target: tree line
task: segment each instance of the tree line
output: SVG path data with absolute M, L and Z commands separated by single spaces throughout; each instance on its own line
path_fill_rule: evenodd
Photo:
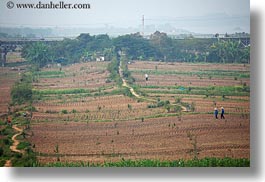
M 241 39 L 228 39 L 210 38 L 206 39 L 200 38 L 175 39 L 170 37 L 165 33 L 157 31 L 151 35 L 148 39 L 143 37 L 139 33 L 124 35 L 114 38 L 110 38 L 107 34 L 100 35 L 80 34 L 76 39 L 65 39 L 61 41 L 49 43 L 38 42 L 25 46 L 22 51 L 22 56 L 38 67 L 42 67 L 49 63 L 58 62 L 56 63 L 69 64 L 84 61 L 91 61 L 95 60 L 99 57 L 104 57 L 104 60 L 110 61 L 114 58 L 120 55 L 121 51 L 125 55 L 128 60 L 147 60 L 151 61 L 194 62 L 228 63 L 249 63 L 250 59 L 250 46 L 242 44 Z

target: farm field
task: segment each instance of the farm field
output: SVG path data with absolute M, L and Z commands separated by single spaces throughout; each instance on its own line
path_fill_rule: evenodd
M 141 160 L 145 159 L 158 160 L 173 160 L 212 157 L 221 158 L 227 157 L 236 158 L 250 158 L 250 131 L 249 64 L 215 64 L 205 63 L 201 64 L 189 63 L 171 63 L 136 61 L 128 65 L 128 69 L 136 81 L 130 85 L 141 98 L 128 94 L 128 89 L 115 83 L 108 78 L 110 74 L 107 70 L 108 62 L 92 62 L 75 64 L 64 67 L 53 66 L 43 69 L 34 75 L 33 90 L 35 99 L 33 105 L 37 109 L 34 112 L 27 138 L 34 147 L 39 162 L 45 164 L 58 161 L 65 162 L 81 162 L 79 161 L 98 163 L 117 161 L 122 159 Z M 213 112 L 215 107 L 219 109 L 224 106 L 226 119 L 214 119 Z M 165 101 L 169 101 L 167 107 L 158 104 Z M 150 79 L 146 82 L 144 76 L 147 72 Z M 179 105 L 186 110 L 179 109 Z
M 69 162 L 78 161 L 100 163 L 107 161 L 118 161 L 123 158 L 132 160 L 147 159 L 165 160 L 194 159 L 194 137 L 196 135 L 198 158 L 210 157 L 216 157 L 221 158 L 225 157 L 238 158 L 249 158 L 249 122 L 242 118 L 234 116 L 230 117 L 229 121 L 216 121 L 207 115 L 184 115 L 180 120 L 175 117 L 164 117 L 152 119 L 147 119 L 143 122 L 139 121 L 112 122 L 104 123 L 105 122 L 79 123 L 72 122 L 64 123 L 41 123 L 33 125 L 32 128 L 34 135 L 30 140 L 36 146 L 36 150 L 40 153 L 39 161 L 44 163 L 56 161 L 57 156 L 54 152 L 55 147 L 59 145 L 60 162 Z
M 25 73 L 26 66 L 24 65 L 18 65 L 15 67 L 1 67 L 0 70 L 0 166 L 11 167 L 12 165 L 12 160 L 17 157 L 15 157 L 15 153 L 13 153 L 11 147 L 14 147 L 13 150 L 17 150 L 16 147 L 15 139 L 11 138 L 16 135 L 16 130 L 12 128 L 12 126 L 6 124 L 7 118 L 9 112 L 15 112 L 13 111 L 17 108 L 16 107 L 12 107 L 11 100 L 12 100 L 11 96 L 11 92 L 12 88 L 16 82 L 20 79 L 24 71 Z M 17 64 L 17 62 L 12 59 L 8 57 L 7 61 L 8 65 L 13 63 Z M 14 165 L 18 164 L 14 161 L 13 165 Z M 21 160 L 21 155 L 20 158 Z
M 11 89 L 14 83 L 18 80 L 20 71 L 18 69 L 14 69 L 7 67 L 1 67 L 0 70 L 0 86 L 1 84 L 0 91 L 0 115 L 3 115 L 7 114 L 8 110 L 8 103 L 9 103 L 11 99 L 10 95 Z M 23 69 L 22 67 L 21 69 Z

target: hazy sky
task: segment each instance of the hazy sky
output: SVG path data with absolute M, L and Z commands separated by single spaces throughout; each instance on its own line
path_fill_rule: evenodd
M 6 4 L 9 0 L 0 0 L 0 26 L 42 26 L 75 27 L 102 27 L 106 26 L 125 27 L 140 27 L 142 15 L 145 15 L 145 24 L 148 25 L 170 24 L 174 27 L 181 29 L 186 29 L 193 32 L 205 33 L 222 32 L 230 32 L 234 30 L 249 32 L 250 30 L 250 9 L 249 0 L 64 0 L 65 3 L 88 3 L 91 5 L 91 9 L 83 10 L 50 10 L 28 9 L 7 9 Z M 35 3 L 40 1 L 34 0 L 12 0 L 15 3 Z M 43 0 L 40 2 L 44 3 L 50 2 L 50 0 Z M 57 3 L 61 0 L 53 0 L 54 3 Z

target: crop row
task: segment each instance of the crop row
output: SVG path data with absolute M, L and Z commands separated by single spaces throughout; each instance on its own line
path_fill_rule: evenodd
M 163 89 L 159 90 L 153 90 L 143 89 L 141 90 L 148 93 L 152 93 L 171 94 L 180 94 L 199 95 L 206 95 L 207 97 L 210 96 L 218 96 L 222 95 L 227 96 L 249 96 L 250 92 L 250 87 L 248 86 L 228 86 L 202 87 L 191 87 L 193 86 L 187 87 L 180 86 L 176 87 L 171 87 L 174 89 L 166 89 L 168 90 Z
M 105 162 L 102 164 L 98 163 L 80 162 L 67 162 L 65 163 L 59 162 L 44 164 L 38 164 L 38 166 L 45 167 L 250 167 L 250 160 L 248 159 L 243 159 L 223 158 L 203 158 L 205 159 L 191 160 L 179 160 L 171 161 L 149 160 L 127 160 L 123 159 L 117 162 Z
M 83 113 L 74 113 L 78 111 L 73 112 L 73 111 L 62 110 L 62 113 L 51 112 L 43 113 L 34 113 L 33 116 L 34 120 L 54 120 L 59 121 L 57 120 L 70 121 L 87 121 L 112 120 L 131 119 L 135 119 L 136 116 L 140 118 L 141 117 L 148 117 L 163 113 L 165 111 L 162 109 L 157 108 L 155 109 L 136 109 L 132 110 L 132 111 L 128 109 L 126 110 L 111 110 L 103 111 L 105 110 L 99 111 L 91 111 L 87 114 Z
M 186 75 L 193 76 L 195 75 L 200 76 L 204 76 L 221 77 L 233 77 L 246 78 L 250 78 L 250 73 L 247 71 L 228 71 L 224 70 L 218 71 L 214 70 L 204 71 L 206 70 L 202 71 L 189 72 L 181 71 L 175 71 L 157 70 L 131 70 L 132 73 L 136 73 L 145 74 L 145 73 L 155 75 Z

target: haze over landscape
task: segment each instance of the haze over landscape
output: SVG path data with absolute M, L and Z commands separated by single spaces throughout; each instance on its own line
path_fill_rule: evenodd
M 257 60 L 250 58 L 251 47 L 250 32 L 250 13 L 249 0 L 155 0 L 136 1 L 114 0 L 110 1 L 96 0 L 87 1 L 59 0 L 2 0 L 0 4 L 0 84 L 0 167 L 183 167 L 250 167 L 250 63 Z
M 142 16 L 145 16 L 144 26 L 146 34 L 150 34 L 157 30 L 165 32 L 171 35 L 196 33 L 199 34 L 213 34 L 217 32 L 221 34 L 239 32 L 250 32 L 250 9 L 248 0 L 205 0 L 201 1 L 193 0 L 188 1 L 174 0 L 153 1 L 149 0 L 141 1 L 142 0 L 129 1 L 115 0 L 111 1 L 97 0 L 86 1 L 82 0 L 76 1 L 68 0 L 64 3 L 90 3 L 91 9 L 71 10 L 59 10 L 51 9 L 47 10 L 39 9 L 8 9 L 6 6 L 7 0 L 0 1 L 0 27 L 14 27 L 23 28 L 27 27 L 36 28 L 52 28 L 51 36 L 75 36 L 81 33 L 101 34 L 106 33 L 110 35 L 118 35 L 142 31 Z M 17 3 L 33 3 L 29 1 L 22 0 L 13 2 Z M 51 1 L 44 1 L 41 3 L 47 3 Z M 59 3 L 56 0 L 52 2 Z

